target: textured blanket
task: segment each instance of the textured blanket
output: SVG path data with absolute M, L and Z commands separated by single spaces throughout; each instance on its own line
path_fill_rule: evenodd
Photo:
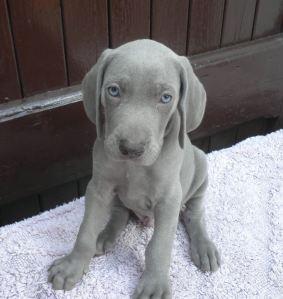
M 208 155 L 210 180 L 206 203 L 206 215 L 208 232 L 222 254 L 223 265 L 218 272 L 211 274 L 204 274 L 193 265 L 190 258 L 188 238 L 183 226 L 179 224 L 173 249 L 170 276 L 174 298 L 283 298 L 283 129 L 269 135 L 250 138 L 228 149 L 213 152 Z M 117 241 L 115 248 L 104 256 L 92 259 L 90 270 L 71 292 L 53 291 L 47 281 L 47 269 L 54 259 L 61 257 L 70 251 L 75 240 L 83 214 L 84 199 L 80 198 L 70 203 L 26 220 L 0 228 L 0 298 L 94 298 L 101 299 L 106 298 L 121 299 L 130 297 L 144 268 L 144 254 L 145 248 L 153 232 L 153 228 L 143 227 L 132 219 Z

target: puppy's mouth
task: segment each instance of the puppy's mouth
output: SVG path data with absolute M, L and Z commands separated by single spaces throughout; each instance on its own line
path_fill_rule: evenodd
M 124 155 L 117 151 L 113 152 L 114 151 L 107 151 L 110 158 L 116 161 L 123 162 L 130 162 L 139 165 L 148 166 L 154 163 L 158 156 L 158 155 L 159 154 L 146 151 L 142 154 L 140 155 L 132 154 Z
M 144 143 L 143 146 L 128 146 L 127 142 L 126 145 L 117 140 L 118 139 L 110 137 L 106 139 L 104 143 L 104 147 L 108 156 L 112 159 L 116 161 L 127 162 L 132 162 L 141 165 L 147 166 L 153 164 L 159 155 L 161 146 L 152 141 Z
M 144 156 L 143 155 L 139 156 L 126 156 L 120 155 L 119 160 L 122 161 L 131 161 L 137 163 L 142 163 L 144 159 Z
M 133 151 L 121 150 L 119 147 L 118 155 L 118 159 L 121 161 L 130 161 L 138 163 L 140 163 L 145 159 L 143 158 L 147 157 L 148 153 L 146 149 L 142 149 Z
M 119 157 L 120 161 L 131 162 L 139 165 L 148 166 L 152 165 L 156 160 L 158 157 L 160 152 L 160 148 L 157 146 L 150 146 L 152 147 L 148 148 L 142 153 L 131 154 L 125 155 L 120 154 Z
M 140 160 L 142 159 L 145 152 L 144 148 L 139 150 L 133 151 L 120 150 L 120 156 L 124 161 L 124 159 L 127 160 Z
M 131 155 L 124 155 L 120 153 L 107 152 L 110 158 L 116 161 L 123 162 L 131 162 L 143 165 L 148 163 L 145 163 L 146 158 L 145 160 L 146 155 L 143 154 L 138 156 L 130 154 Z

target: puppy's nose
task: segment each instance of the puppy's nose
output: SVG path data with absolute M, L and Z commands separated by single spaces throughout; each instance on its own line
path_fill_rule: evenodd
M 127 156 L 130 158 L 136 158 L 140 156 L 144 153 L 145 149 L 145 144 L 143 143 L 134 144 L 130 144 L 128 140 L 124 139 L 121 139 L 119 143 L 119 149 L 121 153 L 125 156 Z

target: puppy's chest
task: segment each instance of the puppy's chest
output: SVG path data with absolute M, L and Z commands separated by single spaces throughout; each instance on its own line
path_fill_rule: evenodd
M 122 183 L 118 187 L 118 194 L 120 199 L 124 204 L 128 208 L 132 210 L 139 218 L 143 224 L 148 224 L 153 217 L 153 210 L 155 205 L 157 201 L 156 190 L 151 177 L 148 172 L 143 169 L 138 169 L 132 170 L 130 167 L 127 171 Z

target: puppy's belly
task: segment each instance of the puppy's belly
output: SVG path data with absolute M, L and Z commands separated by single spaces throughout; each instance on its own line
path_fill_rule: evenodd
M 138 218 L 141 224 L 147 226 L 153 226 L 154 221 L 153 204 L 152 200 L 146 195 L 144 194 L 135 194 L 135 196 L 129 196 L 128 192 L 125 191 L 127 190 L 121 190 L 118 194 L 120 199 L 127 208 L 134 212 L 134 213 Z
M 144 226 L 149 226 L 147 227 L 154 226 L 154 218 L 153 214 L 149 215 L 139 214 L 139 213 L 134 211 L 135 214 L 138 218 L 140 223 Z

